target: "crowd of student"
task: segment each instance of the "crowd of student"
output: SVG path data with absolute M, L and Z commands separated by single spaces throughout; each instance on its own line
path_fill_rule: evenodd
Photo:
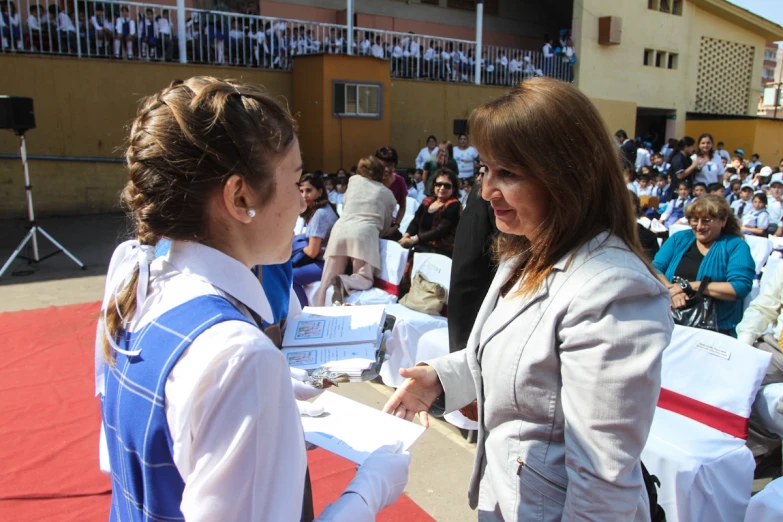
M 468 42 L 458 42 L 417 36 L 412 32 L 391 37 L 370 31 L 356 30 L 350 39 L 345 28 L 307 25 L 259 18 L 258 3 L 250 1 L 244 9 L 230 12 L 190 11 L 185 25 L 188 62 L 238 65 L 284 69 L 290 68 L 294 56 L 318 53 L 346 54 L 350 44 L 353 54 L 391 60 L 392 76 L 461 82 L 472 82 L 476 61 L 475 53 Z M 23 20 L 14 2 L 0 2 L 0 32 L 2 36 L 2 49 L 26 52 L 46 52 L 86 56 L 173 61 L 179 56 L 175 24 L 168 9 L 139 8 L 135 17 L 127 5 L 86 1 L 81 3 L 76 17 L 70 4 L 30 4 L 27 19 Z M 524 79 L 539 76 L 551 76 L 570 81 L 576 56 L 567 30 L 562 30 L 557 44 L 548 35 L 540 53 L 499 49 L 483 50 L 481 60 L 482 81 L 487 84 L 513 85 Z
M 776 165 L 763 165 L 758 154 L 752 154 L 748 160 L 744 150 L 736 149 L 731 155 L 722 142 L 714 143 L 713 136 L 705 133 L 696 140 L 687 136 L 680 140 L 672 140 L 656 152 L 650 143 L 639 140 L 631 141 L 622 129 L 615 136 L 622 149 L 626 164 L 626 179 L 629 190 L 641 198 L 643 212 L 647 218 L 643 223 L 655 232 L 662 233 L 673 225 L 688 223 L 685 214 L 688 206 L 705 194 L 714 194 L 725 198 L 740 223 L 744 234 L 762 237 L 783 235 L 781 224 L 783 213 L 783 159 Z

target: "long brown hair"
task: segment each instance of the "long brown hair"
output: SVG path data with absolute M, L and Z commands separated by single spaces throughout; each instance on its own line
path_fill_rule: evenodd
M 497 261 L 517 258 L 516 278 L 524 265 L 524 278 L 518 294 L 527 294 L 536 290 L 549 274 L 557 261 L 604 231 L 616 235 L 653 272 L 645 257 L 639 241 L 633 206 L 623 176 L 617 148 L 594 105 L 574 85 L 547 78 L 539 78 L 526 81 L 500 98 L 477 108 L 471 116 L 469 124 L 474 145 L 485 163 L 500 165 L 534 177 L 544 185 L 550 196 L 549 218 L 539 227 L 533 239 L 504 233 L 499 234 L 494 249 Z
M 299 186 L 303 183 L 308 183 L 313 186 L 316 190 L 321 190 L 321 194 L 314 202 L 312 206 L 307 208 L 300 215 L 304 220 L 305 224 L 308 224 L 318 209 L 329 206 L 337 214 L 337 207 L 329 201 L 324 181 L 322 177 L 313 173 L 305 173 L 300 177 Z
M 740 223 L 728 202 L 724 197 L 710 194 L 708 194 L 698 198 L 692 203 L 686 207 L 685 214 L 688 219 L 693 217 L 708 216 L 714 219 L 726 219 L 726 224 L 721 231 L 721 235 L 731 235 L 744 238 Z
M 187 241 L 205 241 L 207 234 L 206 202 L 234 173 L 243 176 L 251 186 L 259 191 L 260 205 L 268 203 L 275 195 L 274 172 L 277 160 L 290 149 L 296 138 L 295 123 L 289 112 L 261 88 L 236 80 L 221 80 L 210 77 L 194 77 L 184 81 L 176 80 L 168 87 L 144 100 L 131 127 L 126 157 L 129 178 L 122 195 L 122 203 L 135 223 L 137 240 L 143 245 L 154 245 L 162 238 Z M 116 340 L 123 326 L 122 317 L 129 318 L 135 315 L 138 266 L 127 285 L 108 304 L 106 312 L 107 335 Z M 103 349 L 104 357 L 111 365 L 115 361 L 109 341 L 104 338 Z

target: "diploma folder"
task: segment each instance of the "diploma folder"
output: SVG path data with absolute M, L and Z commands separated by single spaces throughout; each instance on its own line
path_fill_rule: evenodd
M 299 316 L 288 320 L 282 342 L 282 352 L 290 366 L 305 370 L 312 374 L 316 370 L 344 376 L 344 380 L 359 382 L 370 380 L 376 377 L 385 358 L 385 352 L 383 340 L 383 329 L 386 319 L 385 305 L 305 307 Z

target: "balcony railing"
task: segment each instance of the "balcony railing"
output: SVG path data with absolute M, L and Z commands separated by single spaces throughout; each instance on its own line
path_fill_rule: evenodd
M 350 46 L 352 54 L 369 56 L 389 60 L 393 78 L 502 85 L 514 85 L 527 78 L 546 75 L 570 82 L 575 57 L 562 54 L 544 56 L 542 52 L 494 46 L 483 46 L 479 76 L 476 82 L 476 43 L 471 41 L 355 27 L 353 37 L 349 40 L 347 26 L 187 8 L 180 14 L 177 9 L 169 6 L 136 2 L 117 3 L 80 0 L 75 1 L 73 13 L 62 10 L 56 0 L 20 0 L 18 7 L 10 0 L 0 0 L 0 31 L 2 35 L 2 53 L 33 53 L 74 55 L 83 58 L 109 58 L 129 60 L 174 61 L 281 70 L 291 70 L 295 56 L 319 53 L 347 54 Z M 180 32 L 185 34 L 180 42 Z

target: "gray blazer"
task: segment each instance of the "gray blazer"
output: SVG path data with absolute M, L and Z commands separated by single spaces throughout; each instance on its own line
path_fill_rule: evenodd
M 647 439 L 659 393 L 661 354 L 670 341 L 673 328 L 669 292 L 618 238 L 603 233 L 554 265 L 554 270 L 538 290 L 530 297 L 512 298 L 499 304 L 499 290 L 510 274 L 511 263 L 502 264 L 483 303 L 465 350 L 426 362 L 436 370 L 445 391 L 445 413 L 451 412 L 478 399 L 479 429 L 476 457 L 469 492 L 470 507 L 479 507 L 479 520 L 532 521 L 649 521 L 649 503 L 643 483 L 639 457 Z

